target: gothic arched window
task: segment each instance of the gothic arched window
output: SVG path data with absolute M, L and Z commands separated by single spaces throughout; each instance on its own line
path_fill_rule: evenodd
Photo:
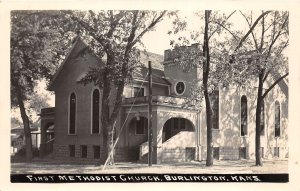
M 100 94 L 98 89 L 96 89 L 93 91 L 92 100 L 92 134 L 98 134 L 99 132 L 99 126 L 100 122 L 99 117 L 100 109 L 99 111 L 100 105 Z
M 76 97 L 75 93 L 73 93 L 70 95 L 69 106 L 69 134 L 75 134 L 76 131 L 75 130 L 76 114 Z
M 248 118 L 247 113 L 247 98 L 244 94 L 241 98 L 241 128 L 240 126 L 241 130 L 240 128 L 241 134 L 241 136 L 243 136 L 247 135 L 247 116 Z
M 281 126 L 280 121 L 280 104 L 277 100 L 275 103 L 275 137 L 280 137 L 280 124 Z

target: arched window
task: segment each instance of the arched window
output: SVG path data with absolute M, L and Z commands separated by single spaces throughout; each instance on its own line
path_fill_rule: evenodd
M 219 129 L 219 92 L 218 90 L 214 90 L 212 94 L 211 95 L 211 104 L 213 113 L 212 116 L 212 121 L 213 129 Z
M 280 121 L 280 104 L 277 100 L 275 103 L 275 137 L 280 137 L 280 124 L 281 126 Z
M 75 93 L 72 93 L 70 96 L 69 112 L 69 134 L 75 134 L 75 129 L 76 113 L 76 97 Z
M 241 134 L 241 136 L 243 136 L 247 135 L 247 98 L 244 94 L 241 98 L 241 128 L 240 126 L 241 130 L 240 128 Z
M 261 113 L 260 124 L 261 136 L 264 136 L 265 134 L 265 117 L 264 104 L 264 100 L 262 100 L 261 107 Z
M 92 100 L 92 134 L 99 134 L 99 126 L 100 122 L 99 117 L 100 109 L 99 111 L 100 105 L 99 106 L 100 102 L 100 94 L 98 89 L 96 89 L 93 91 Z

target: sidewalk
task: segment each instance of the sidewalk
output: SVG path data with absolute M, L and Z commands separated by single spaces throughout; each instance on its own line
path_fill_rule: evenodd
M 217 174 L 226 173 L 230 174 L 245 173 L 288 173 L 288 160 L 264 160 L 262 168 L 255 166 L 255 161 L 251 160 L 239 160 L 235 161 L 215 160 L 212 167 L 205 167 L 205 161 L 197 162 L 199 161 L 194 161 L 177 164 L 161 164 L 157 165 L 155 164 L 149 168 L 147 164 L 129 163 L 117 163 L 112 166 L 108 166 L 102 171 L 103 165 L 99 166 L 94 164 L 82 164 L 78 163 L 66 164 L 66 162 L 54 161 L 36 161 L 32 163 L 11 163 L 11 174 L 39 173 L 43 174 L 44 173 L 54 174 L 61 173 L 69 173 L 80 174 L 89 173 L 93 174 L 114 173 L 200 173 L 198 174 L 213 173 Z

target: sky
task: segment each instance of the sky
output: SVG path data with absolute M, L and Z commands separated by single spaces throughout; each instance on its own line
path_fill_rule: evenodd
M 174 18 L 165 17 L 165 19 L 159 23 L 158 24 L 155 29 L 155 30 L 145 34 L 142 40 L 147 50 L 147 51 L 163 55 L 165 50 L 172 48 L 170 44 L 170 40 L 176 40 L 177 37 L 178 39 L 178 35 L 176 36 L 167 34 L 169 30 L 172 30 L 173 26 L 172 21 L 173 23 Z M 188 25 L 187 28 L 188 31 L 200 31 L 203 26 L 203 20 L 200 20 L 199 16 L 195 15 L 195 11 L 179 11 L 178 14 L 180 18 L 186 21 Z M 233 23 L 234 23 L 233 29 L 237 28 L 241 30 L 245 30 L 249 29 L 244 19 L 238 11 L 236 13 L 232 15 L 229 21 Z M 227 11 L 222 11 L 223 14 L 224 12 L 227 16 L 228 15 L 233 11 L 231 10 Z M 188 36 L 189 32 L 185 31 L 187 32 L 181 32 L 181 35 Z M 196 42 L 192 42 L 190 43 L 194 43 Z M 202 38 L 204 37 L 199 37 Z

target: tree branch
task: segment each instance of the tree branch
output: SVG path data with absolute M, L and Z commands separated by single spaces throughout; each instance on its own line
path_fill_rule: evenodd
M 157 23 L 161 21 L 162 17 L 166 14 L 167 11 L 163 11 L 155 20 L 155 17 L 148 27 L 147 27 L 136 37 L 137 38 L 133 40 L 131 44 L 132 47 L 139 41 L 141 37 L 143 37 L 144 34 L 154 27 Z
M 231 33 L 229 34 L 231 34 L 237 39 L 235 35 L 225 27 L 224 26 L 225 22 L 237 11 L 234 11 L 230 14 L 229 15 L 223 22 L 224 23 L 220 23 L 214 22 L 217 24 L 218 24 L 225 29 Z M 218 29 L 215 29 L 208 38 L 209 39 L 212 37 L 217 30 Z
M 72 17 L 70 18 L 75 21 L 88 31 L 89 31 L 89 34 L 96 40 L 104 47 L 105 47 L 105 40 L 104 38 L 99 36 L 94 32 L 91 31 L 95 31 L 92 27 L 80 19 L 75 16 L 74 16 L 72 11 L 70 11 L 66 14 L 68 14 Z
M 242 11 L 239 11 L 243 16 L 245 19 L 249 27 L 250 28 L 251 28 L 252 22 L 252 11 L 251 14 L 251 22 L 249 21 L 245 14 L 242 13 Z M 253 31 L 251 33 L 255 46 L 256 50 L 258 50 L 258 45 L 257 40 Z
M 216 24 L 220 26 L 226 30 L 237 40 L 238 40 L 238 37 L 234 34 L 226 27 L 221 23 L 217 22 L 213 22 Z M 213 35 L 213 34 L 216 30 L 210 35 L 209 40 Z
M 265 18 L 263 15 L 262 20 L 262 29 L 261 40 L 259 50 L 261 52 L 263 48 L 264 40 L 265 26 Z
M 287 73 L 275 81 L 265 92 L 262 96 L 263 100 L 266 96 L 276 85 L 277 84 L 287 76 L 288 76 L 289 72 Z
M 270 70 L 268 70 L 263 78 L 263 81 L 264 83 L 267 78 L 270 72 Z
M 268 49 L 268 55 L 267 53 L 268 57 L 271 53 L 272 48 L 275 43 L 280 35 L 281 35 L 281 33 L 285 25 L 288 20 L 289 16 L 287 16 L 282 24 L 280 29 L 274 39 L 272 40 L 270 45 Z
M 246 34 L 240 41 L 238 45 L 235 49 L 234 52 L 235 52 L 241 47 L 243 43 L 252 32 L 258 23 L 263 17 L 271 12 L 272 11 L 267 11 L 263 13 L 258 17 L 249 30 Z

